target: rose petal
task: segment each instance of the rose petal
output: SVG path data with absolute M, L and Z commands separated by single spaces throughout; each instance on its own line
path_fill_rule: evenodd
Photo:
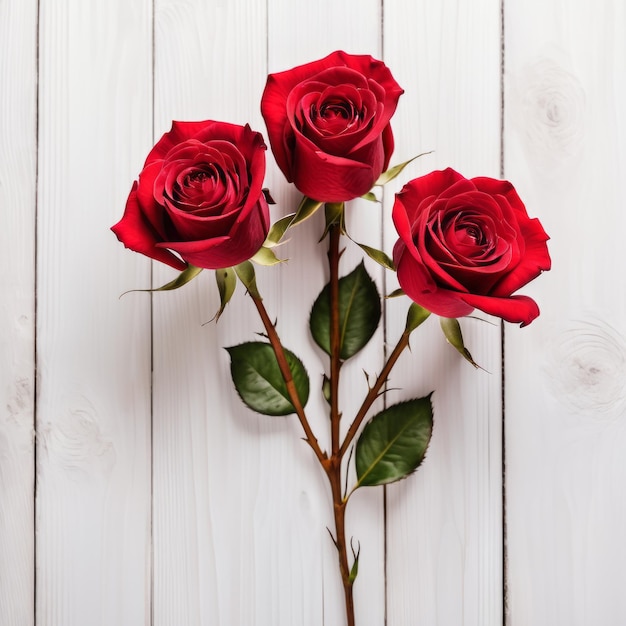
M 258 251 L 266 237 L 269 219 L 267 205 L 263 198 L 254 208 L 245 220 L 241 220 L 226 236 L 210 238 L 205 240 L 182 242 L 166 242 L 160 245 L 167 247 L 177 252 L 186 260 L 193 265 L 207 269 L 217 269 L 236 265 L 250 258 Z
M 540 313 L 539 308 L 534 300 L 526 296 L 518 295 L 502 298 L 487 296 L 483 296 L 472 294 L 464 294 L 460 297 L 471 306 L 481 310 L 485 313 L 499 317 L 511 323 L 520 323 L 522 327 L 530 324 Z
M 168 250 L 159 246 L 160 238 L 142 212 L 137 199 L 137 184 L 135 181 L 129 195 L 123 217 L 112 229 L 120 242 L 124 244 L 127 248 L 169 265 L 178 270 L 184 270 L 188 265 Z
M 189 139 L 193 138 L 200 132 L 206 130 L 207 126 L 215 124 L 215 122 L 209 121 L 200 121 L 196 122 L 192 121 L 173 121 L 170 131 L 166 132 L 155 145 L 149 154 L 145 163 L 146 165 L 155 160 L 164 158 L 170 150 Z
M 441 288 L 436 282 L 428 270 L 415 258 L 406 252 L 402 253 L 403 243 L 399 241 L 394 248 L 394 262 L 397 267 L 398 280 L 403 290 L 411 299 L 430 311 L 436 314 L 446 317 L 459 317 L 469 314 L 473 308 L 459 298 L 459 292 Z
M 298 163 L 295 173 L 294 183 L 301 192 L 312 199 L 325 202 L 341 202 L 351 200 L 364 194 L 371 189 L 378 175 L 374 171 L 370 165 L 345 158 L 335 156 L 319 151 L 315 151 L 304 137 L 299 137 L 296 143 L 294 153 L 294 161 Z

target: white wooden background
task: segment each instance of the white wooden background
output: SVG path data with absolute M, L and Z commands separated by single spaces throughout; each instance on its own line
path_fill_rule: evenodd
M 396 163 L 428 149 L 436 152 L 412 164 L 400 182 L 448 164 L 466 175 L 507 176 L 552 237 L 553 270 L 524 290 L 539 301 L 543 314 L 526 329 L 466 320 L 463 329 L 473 354 L 489 373 L 474 370 L 443 342 L 434 319 L 419 330 L 392 378 L 393 401 L 435 390 L 436 427 L 427 460 L 416 476 L 386 489 L 360 490 L 348 517 L 349 533 L 362 542 L 360 574 L 356 584 L 358 626 L 623 626 L 626 620 L 626 291 L 623 237 L 626 232 L 626 4 L 620 0 L 315 0 L 0 0 L 0 625 L 7 626 L 340 626 L 343 612 L 334 550 L 324 527 L 332 520 L 324 481 L 293 419 L 260 417 L 244 408 L 232 391 L 224 346 L 250 340 L 261 327 L 241 289 L 218 325 L 206 325 L 218 303 L 209 272 L 176 293 L 118 295 L 172 278 L 170 270 L 123 249 L 108 229 L 122 214 L 127 193 L 155 139 L 176 119 L 215 119 L 250 124 L 265 133 L 258 106 L 267 73 L 310 61 L 338 48 L 383 58 L 406 91 L 395 117 Z M 314 382 L 325 362 L 306 335 L 305 314 L 325 279 L 322 250 L 303 227 L 288 246 L 289 266 L 259 271 L 259 283 L 286 344 L 304 359 Z M 350 227 L 357 239 L 392 250 L 391 188 L 380 206 L 356 201 L 350 209 Z M 344 382 L 345 414 L 365 390 L 361 369 L 379 369 L 383 329 Z M 293 210 L 299 198 L 269 159 L 268 184 L 275 198 L 274 218 Z M 395 299 L 386 304 L 386 337 L 393 343 L 403 325 L 406 303 Z M 393 281 L 368 264 L 382 289 L 392 290 Z M 326 426 L 321 403 L 314 397 L 315 427 Z M 352 249 L 342 262 L 345 273 L 361 258 Z

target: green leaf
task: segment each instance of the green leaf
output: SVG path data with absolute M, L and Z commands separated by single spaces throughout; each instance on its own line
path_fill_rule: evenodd
M 234 269 L 237 275 L 248 291 L 251 295 L 260 299 L 261 297 L 256 284 L 256 276 L 254 267 L 250 261 L 246 261 L 234 267 Z
M 440 324 L 446 338 L 449 343 L 470 363 L 476 368 L 480 367 L 473 359 L 470 353 L 465 346 L 464 343 L 459 322 L 456 318 L 450 318 L 440 317 Z
M 375 284 L 368 274 L 362 261 L 351 273 L 339 280 L 339 314 L 340 336 L 340 358 L 344 360 L 350 358 L 365 346 L 376 331 L 381 315 L 381 308 L 380 297 Z M 320 293 L 312 308 L 310 319 L 310 330 L 315 341 L 327 354 L 331 355 L 330 340 L 330 287 L 328 283 Z
M 231 298 L 235 290 L 237 282 L 236 274 L 232 267 L 215 270 L 215 274 L 218 290 L 220 297 L 220 307 L 213 319 L 217 322 Z
M 430 396 L 412 400 L 394 405 L 377 414 L 366 425 L 356 445 L 355 461 L 358 481 L 356 487 L 387 484 L 404 478 L 416 470 L 424 458 L 432 433 L 433 417 Z
M 270 266 L 278 264 L 284 261 L 277 257 L 272 249 L 268 247 L 262 246 L 255 254 L 250 260 L 260 265 L 266 266 Z
M 194 278 L 204 269 L 190 265 L 188 267 L 184 270 L 173 280 L 157 288 L 149 289 L 140 289 L 130 290 L 122 293 L 120 297 L 128 293 L 135 292 L 154 292 L 174 290 L 179 288 L 191 281 Z
M 270 344 L 262 342 L 248 342 L 237 346 L 226 348 L 231 358 L 231 376 L 237 391 L 244 403 L 253 410 L 261 414 L 277 416 L 287 415 L 295 412 L 274 352 Z M 307 403 L 309 393 L 309 379 L 306 371 L 302 363 L 292 352 L 285 350 L 285 354 L 291 371 L 298 396 L 303 406 Z
M 432 153 L 434 151 L 429 151 L 420 154 L 402 163 L 392 167 L 385 172 L 382 173 L 375 183 L 376 186 L 382 186 L 394 179 L 403 171 L 405 167 L 413 161 L 422 156 Z
M 416 329 L 420 325 L 431 315 L 430 311 L 413 302 L 410 306 L 407 315 L 407 320 L 405 328 L 409 333 Z

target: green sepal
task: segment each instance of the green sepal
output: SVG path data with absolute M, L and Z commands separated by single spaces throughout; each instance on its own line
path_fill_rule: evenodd
M 375 193 L 371 191 L 368 192 L 361 196 L 362 199 L 372 202 L 379 202 L 379 200 Z
M 365 346 L 375 333 L 381 316 L 381 306 L 380 297 L 376 286 L 366 270 L 363 261 L 348 275 L 339 279 L 339 302 L 340 358 L 345 360 L 353 356 Z M 330 308 L 330 286 L 328 283 L 320 293 L 312 308 L 309 324 L 313 338 L 320 348 L 330 355 L 330 325 L 331 321 Z
M 354 561 L 349 575 L 349 581 L 353 584 L 358 575 L 358 571 L 360 552 L 360 544 L 357 551 L 355 552 L 351 544 L 351 547 L 353 554 Z
M 390 294 L 389 294 L 384 297 L 387 299 L 395 298 L 406 295 L 405 294 L 405 292 L 400 288 L 393 290 Z
M 473 359 L 470 353 L 465 346 L 464 343 L 460 325 L 456 318 L 450 318 L 440 317 L 440 325 L 447 340 L 464 358 L 476 368 L 480 367 Z
M 292 213 L 280 219 L 273 224 L 270 229 L 263 245 L 267 248 L 273 248 L 279 244 L 297 213 Z
M 404 169 L 408 164 L 420 157 L 431 153 L 434 151 L 429 151 L 420 154 L 402 163 L 397 165 L 390 168 L 385 172 L 381 174 L 375 183 L 375 186 L 382 186 L 386 184 L 397 177 Z
M 345 215 L 344 211 L 345 205 L 342 201 L 338 203 L 325 203 L 325 226 L 324 231 L 319 240 L 320 242 L 325 238 L 329 231 L 331 226 L 335 225 L 339 225 L 341 234 L 346 234 L 345 223 Z
M 289 228 L 298 224 L 304 221 L 316 213 L 318 209 L 322 206 L 323 202 L 314 200 L 304 195 L 296 212 L 283 217 L 273 224 L 270 229 L 263 245 L 266 248 L 273 248 L 279 244 Z
M 373 260 L 384 268 L 392 271 L 396 270 L 395 266 L 392 260 L 386 253 L 382 251 L 364 244 L 357 242 L 351 238 L 350 239 L 357 245 Z
M 218 321 L 226 306 L 230 300 L 236 288 L 237 280 L 236 274 L 233 268 L 224 268 L 222 269 L 215 270 L 215 276 L 219 294 L 220 296 L 220 307 L 213 319 L 216 323 Z
M 408 476 L 417 469 L 423 460 L 432 434 L 433 418 L 431 394 L 423 398 L 415 399 L 394 405 L 377 414 L 367 423 L 356 444 L 355 461 L 358 482 L 355 487 L 382 485 L 397 481 Z
M 410 306 L 407 315 L 407 319 L 405 329 L 409 333 L 416 329 L 420 325 L 431 315 L 430 311 L 413 302 Z
M 186 269 L 181 272 L 175 279 L 157 288 L 147 289 L 135 289 L 127 291 L 121 294 L 120 298 L 128 293 L 135 292 L 156 292 L 174 290 L 183 286 L 189 282 L 199 274 L 203 269 L 189 264 Z
M 294 226 L 304 221 L 316 213 L 319 208 L 323 205 L 323 202 L 312 199 L 306 196 L 304 196 L 289 226 Z
M 255 254 L 250 260 L 258 265 L 269 266 L 275 265 L 284 262 L 284 260 L 278 258 L 274 252 L 270 247 L 262 246 Z
M 244 261 L 244 262 L 234 267 L 235 272 L 248 291 L 251 295 L 260 299 L 261 297 L 256 284 L 256 276 L 254 267 L 250 261 Z
M 322 393 L 324 398 L 329 405 L 331 402 L 331 391 L 330 380 L 325 373 L 323 377 L 322 389 Z
M 288 415 L 295 412 L 295 408 L 292 403 L 272 346 L 268 343 L 260 342 L 249 342 L 226 349 L 231 357 L 231 376 L 236 389 L 243 402 L 251 409 L 264 415 L 281 416 Z M 305 406 L 309 396 L 309 379 L 306 371 L 301 361 L 291 351 L 284 349 L 285 354 L 301 404 Z

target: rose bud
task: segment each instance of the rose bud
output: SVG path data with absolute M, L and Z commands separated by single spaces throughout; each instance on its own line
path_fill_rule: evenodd
M 529 218 L 525 207 L 511 183 L 486 177 L 467 179 L 452 169 L 445 169 L 410 181 L 396 196 L 392 215 L 399 237 L 393 252 L 399 284 L 410 298 L 428 310 L 443 317 L 460 317 L 471 313 L 475 308 L 508 321 L 526 325 L 539 315 L 539 307 L 530 297 L 512 294 L 551 266 L 546 242 L 549 238 L 538 220 Z
M 370 190 L 382 172 L 387 169 L 394 145 L 390 121 L 403 90 L 396 82 L 385 64 L 365 55 L 351 55 L 338 50 L 320 60 L 269 76 L 261 101 L 261 111 L 266 123 L 270 144 L 278 165 L 289 182 L 293 182 L 299 191 L 313 199 L 326 202 L 342 202 L 358 197 Z
M 188 264 L 207 269 L 231 267 L 248 259 L 256 253 L 264 241 L 269 229 L 269 211 L 262 189 L 265 172 L 265 145 L 261 134 L 243 126 L 213 121 L 174 122 L 170 131 L 164 134 L 149 154 L 142 170 L 129 195 L 123 218 L 111 229 L 127 248 L 168 264 L 182 271 Z

